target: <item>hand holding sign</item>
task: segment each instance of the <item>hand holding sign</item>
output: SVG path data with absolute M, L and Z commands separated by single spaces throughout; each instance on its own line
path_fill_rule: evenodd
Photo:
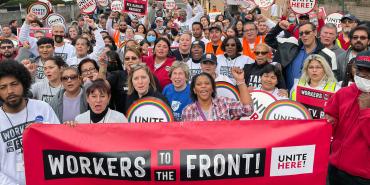
M 32 22 L 38 19 L 37 15 L 31 12 L 29 12 L 26 16 L 26 22 L 29 26 L 31 23 Z

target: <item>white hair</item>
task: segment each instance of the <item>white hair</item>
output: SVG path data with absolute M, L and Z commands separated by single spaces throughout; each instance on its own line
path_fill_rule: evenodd
M 66 32 L 66 26 L 64 24 L 58 23 L 56 23 L 51 26 L 52 30 L 55 28 L 60 27 L 58 28 L 63 28 L 64 32 Z

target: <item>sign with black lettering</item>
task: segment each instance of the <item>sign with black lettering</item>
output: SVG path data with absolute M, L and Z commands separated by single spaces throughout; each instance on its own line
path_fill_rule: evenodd
M 123 12 L 135 14 L 139 15 L 143 15 L 143 16 L 147 14 L 147 12 L 148 0 L 125 0 L 123 4 L 124 8 L 123 7 Z
M 241 119 L 246 120 L 261 120 L 262 118 L 262 116 L 268 106 L 278 100 L 274 97 L 274 96 L 267 92 L 260 90 L 253 90 L 252 92 L 251 90 L 251 95 L 253 102 L 253 109 L 254 111 L 251 116 L 243 118 Z
M 331 14 L 330 14 L 326 17 L 325 22 L 326 23 L 332 23 L 336 25 L 337 29 L 338 34 L 340 31 L 341 33 L 342 28 L 341 24 L 341 20 L 343 16 L 343 14 L 337 13 L 333 13 Z
M 82 124 L 74 127 L 58 124 L 33 124 L 25 130 L 23 136 L 24 160 L 27 185 L 49 185 L 76 184 L 81 185 L 102 184 L 106 185 L 139 184 L 153 185 L 158 184 L 190 185 L 229 184 L 238 185 L 253 184 L 294 185 L 298 182 L 302 185 L 325 185 L 332 126 L 327 124 L 325 120 L 311 120 L 267 121 L 250 121 L 199 122 L 177 123 L 101 124 Z M 2 136 L 9 142 L 15 139 L 20 134 L 15 132 Z
M 47 17 L 46 22 L 49 27 L 53 27 L 51 26 L 58 23 L 59 24 L 65 24 L 65 20 L 63 16 L 57 13 L 52 13 L 54 14 L 51 14 Z
M 278 100 L 268 106 L 264 112 L 262 118 L 264 120 L 307 120 L 312 119 L 311 115 L 307 109 L 301 104 L 295 101 L 289 100 Z
M 127 112 L 127 117 L 129 122 L 132 123 L 156 122 L 170 122 L 174 121 L 174 117 L 171 109 L 166 103 L 161 100 L 157 98 L 151 97 L 146 97 L 148 98 L 143 98 L 138 100 L 132 104 L 129 108 Z
M 318 90 L 301 86 L 298 85 L 296 91 L 296 101 L 301 103 L 302 104 L 310 111 L 311 115 L 314 119 L 323 119 L 325 115 L 324 108 L 327 102 L 334 94 L 333 92 L 330 92 Z

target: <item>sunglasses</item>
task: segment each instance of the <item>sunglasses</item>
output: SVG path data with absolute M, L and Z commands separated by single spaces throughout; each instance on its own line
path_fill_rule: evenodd
M 224 46 L 229 47 L 235 47 L 237 45 L 235 44 L 227 44 Z
M 254 51 L 255 55 L 265 55 L 269 53 L 266 51 L 255 51 L 255 53 Z
M 1 49 L 5 50 L 6 49 L 12 49 L 14 47 L 12 46 L 1 46 Z
M 353 36 L 352 39 L 355 40 L 365 40 L 369 38 L 365 36 L 364 36 Z
M 312 29 L 311 31 L 305 31 L 299 32 L 300 37 L 301 36 L 306 35 L 309 35 L 312 31 L 313 33 Z
M 71 76 L 65 76 L 60 79 L 63 81 L 65 81 L 72 80 L 72 81 L 77 79 L 78 77 L 78 75 L 75 75 Z

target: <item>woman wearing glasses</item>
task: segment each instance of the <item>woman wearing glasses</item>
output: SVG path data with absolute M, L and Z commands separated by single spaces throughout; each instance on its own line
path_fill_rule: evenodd
M 99 72 L 99 67 L 96 61 L 92 59 L 86 58 L 88 59 L 83 59 L 79 64 L 77 68 L 78 68 L 79 75 L 81 76 L 82 81 L 84 84 L 90 81 L 90 82 L 95 80 L 98 78 Z
M 47 78 L 43 80 L 36 83 L 32 85 L 30 90 L 34 99 L 36 99 L 44 101 L 48 103 L 50 103 L 51 99 L 62 89 L 61 75 L 61 71 L 66 65 L 62 58 L 58 57 L 52 57 L 48 59 L 47 59 L 44 64 L 44 72 L 46 77 Z
M 141 50 L 136 47 L 125 47 L 123 70 L 118 70 L 109 72 L 103 76 L 109 83 L 112 89 L 112 96 L 111 107 L 118 111 L 122 113 L 126 113 L 125 104 L 127 100 L 127 96 L 128 86 L 127 81 L 128 75 L 132 69 L 131 66 L 142 63 L 141 54 Z M 102 71 L 107 71 L 107 66 L 105 60 L 106 56 L 104 53 L 99 59 L 100 66 Z M 159 85 L 156 85 L 157 89 L 160 90 Z M 159 84 L 158 80 L 155 79 L 157 84 Z
M 217 72 L 218 74 L 226 76 L 230 78 L 233 82 L 235 85 L 235 80 L 232 75 L 231 71 L 232 67 L 238 67 L 242 69 L 244 65 L 248 64 L 253 63 L 253 59 L 247 56 L 239 54 L 242 50 L 242 45 L 238 38 L 234 37 L 228 37 L 223 40 L 221 47 L 222 51 L 224 51 L 224 55 L 218 55 L 217 58 Z
M 126 102 L 126 110 L 136 101 L 142 98 L 147 97 L 154 97 L 160 99 L 165 102 L 168 106 L 170 106 L 167 100 L 157 89 L 153 74 L 152 74 L 150 70 L 146 65 L 142 63 L 143 64 L 137 64 L 132 66 L 130 71 L 129 74 L 127 82 L 128 86 L 128 93 L 127 91 L 128 96 Z
M 338 84 L 331 69 L 331 68 L 325 58 L 320 55 L 314 54 L 312 54 L 307 57 L 304 62 L 302 72 L 300 79 L 296 79 L 293 87 L 291 91 L 291 98 L 292 100 L 296 100 L 296 93 L 297 86 L 301 86 L 310 88 L 318 90 L 330 92 L 334 93 L 340 89 L 340 84 Z
M 240 101 L 224 97 L 216 97 L 216 87 L 215 82 L 212 76 L 207 73 L 201 73 L 193 77 L 190 88 L 191 96 L 194 102 L 186 107 L 183 111 L 182 116 L 182 121 L 206 121 L 229 120 L 238 119 L 238 118 L 251 115 L 253 111 L 252 103 L 252 99 L 245 82 L 244 78 L 244 74 L 243 70 L 236 67 L 232 67 L 232 73 L 240 91 Z
M 76 68 L 71 67 L 67 67 L 62 70 L 61 75 L 61 79 L 64 89 L 60 90 L 53 98 L 50 103 L 51 106 L 55 112 L 61 122 L 71 121 L 75 120 L 76 116 L 88 110 L 88 105 L 86 101 L 86 94 L 85 90 L 81 86 L 81 79 L 78 72 Z

